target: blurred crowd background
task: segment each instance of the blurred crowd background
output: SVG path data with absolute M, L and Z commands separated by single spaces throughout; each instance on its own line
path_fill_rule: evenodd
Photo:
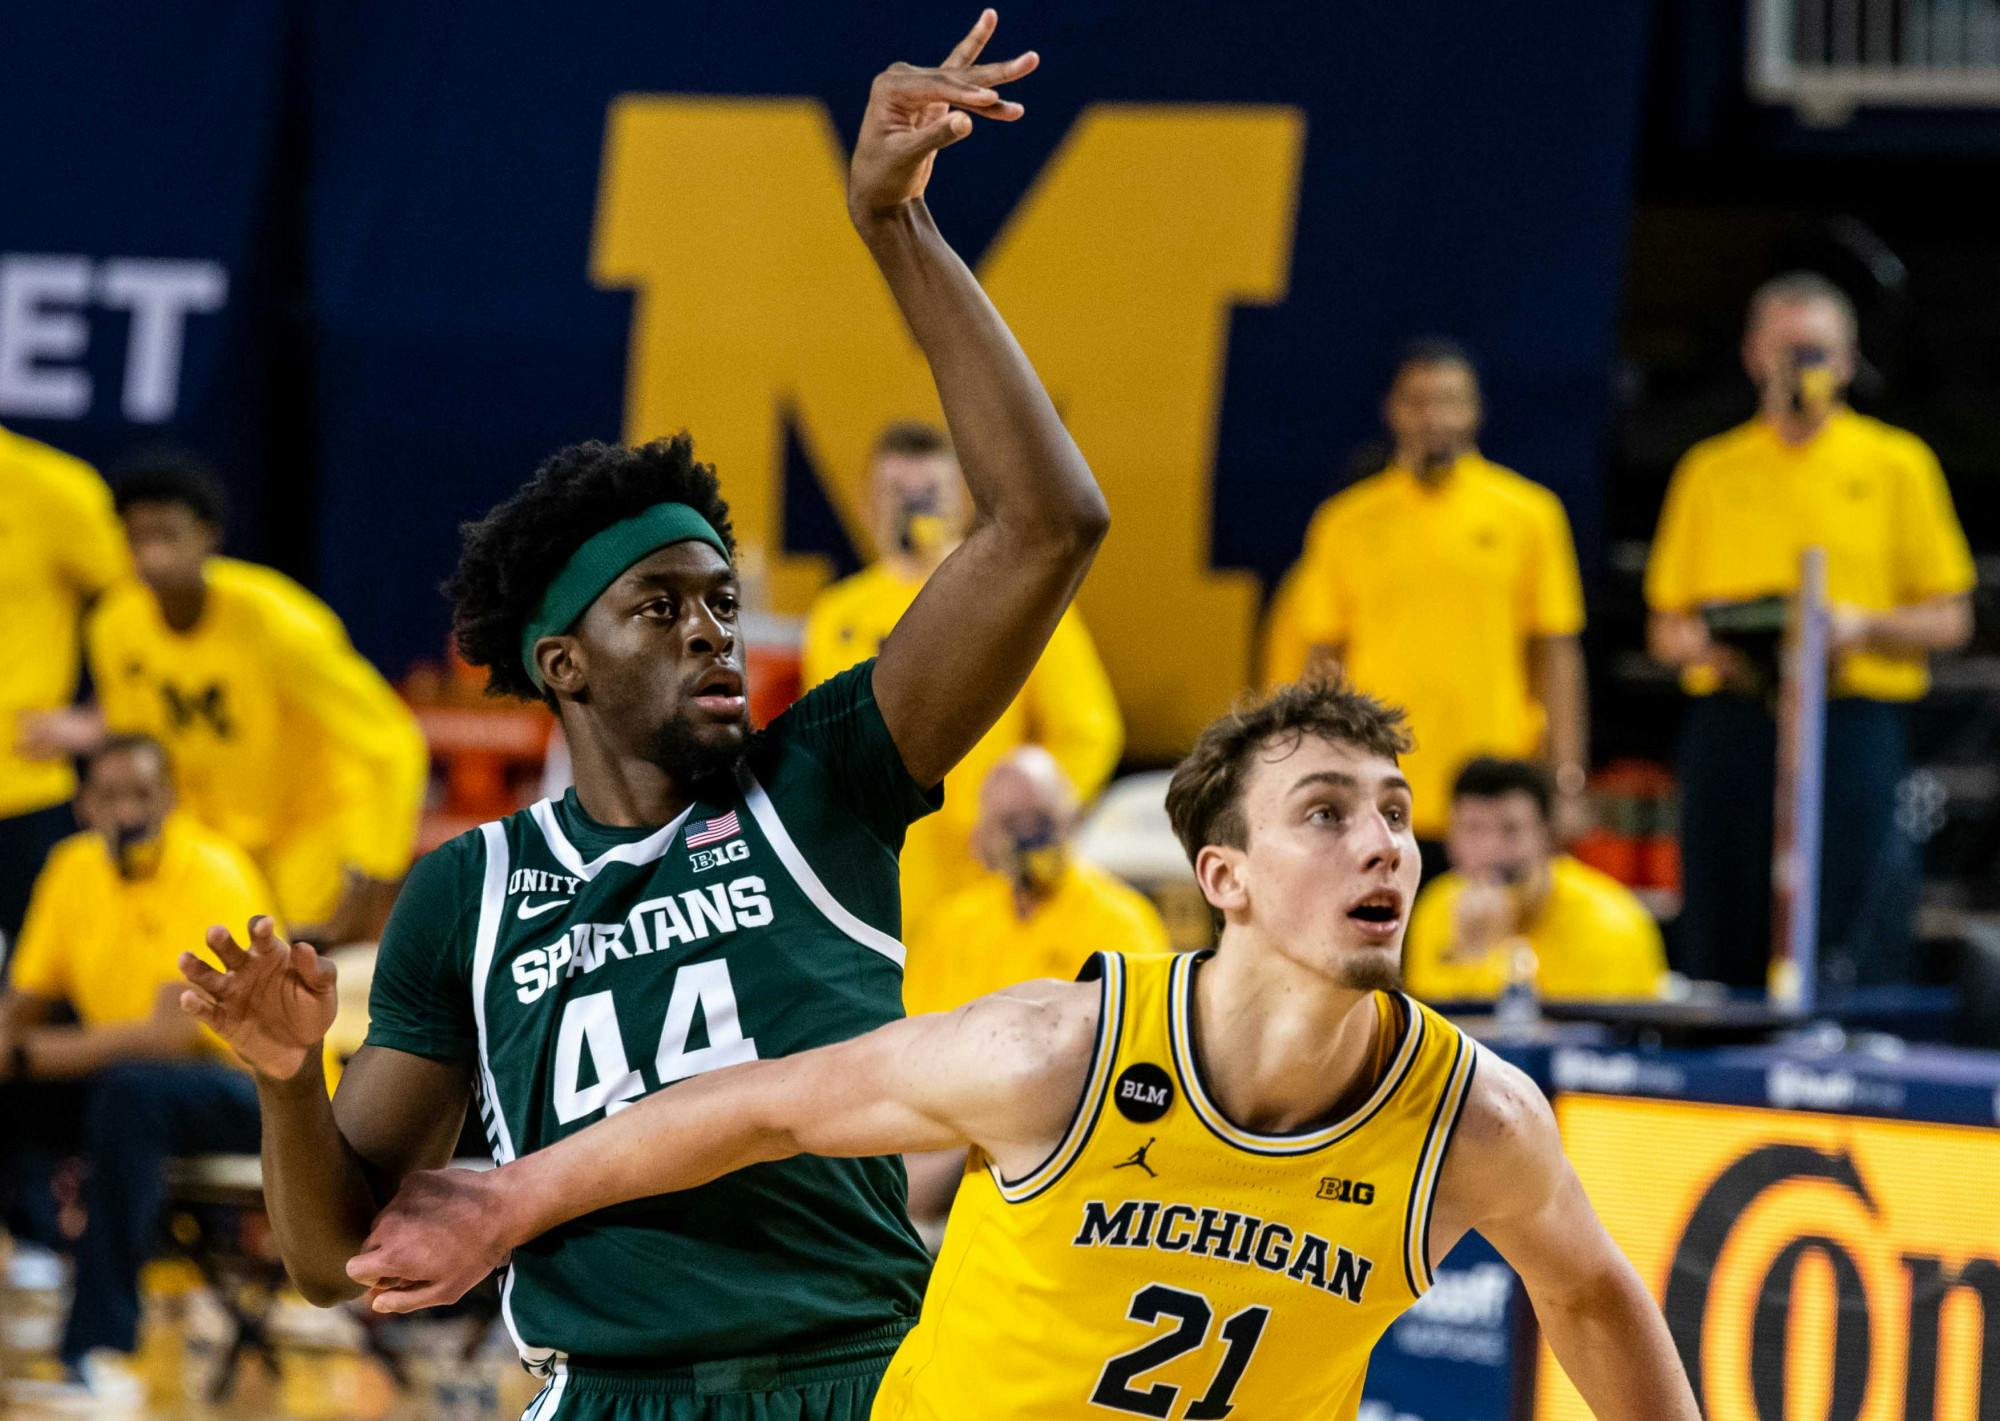
M 1404 964 L 1413 992 L 1478 1013 L 1500 1000 L 1664 1002 L 1696 1011 L 1762 998 L 1771 964 L 1780 651 L 1806 548 L 1824 548 L 1831 609 L 1818 976 L 1825 1004 L 1884 1014 L 1946 994 L 1940 1034 L 1989 1040 L 2000 951 L 2000 341 L 2000 235 L 1969 212 L 2000 158 L 2000 12 L 1984 0 L 1464 7 L 1439 1 L 1386 7 L 1199 7 L 1029 3 L 1003 13 L 1002 42 L 1041 50 L 1025 122 L 955 149 L 932 206 L 1022 336 L 1108 492 L 1114 532 L 1023 695 L 961 767 L 904 852 L 908 1008 L 940 1010 L 1017 979 L 1070 973 L 1091 950 L 1205 946 L 1211 923 L 1163 821 L 1164 772 L 1200 724 L 1249 692 L 1300 676 L 1338 674 L 1409 709 L 1424 881 Z M 170 1160 L 255 1151 L 255 1092 L 222 1050 L 172 1010 L 175 963 L 209 924 L 267 911 L 350 966 L 342 1043 L 360 1040 L 369 945 L 416 853 L 564 786 L 565 754 L 542 707 L 485 700 L 444 643 L 455 532 L 565 442 L 691 432 L 736 509 L 757 716 L 870 655 L 963 531 L 968 503 L 923 370 L 844 223 L 840 161 L 868 74 L 953 32 L 933 7 L 658 9 L 216 3 L 193 7 L 0 4 L 12 75 L 0 96 L 0 688 L 0 1189 L 17 1290 L 68 1279 L 50 1324 L 15 1350 L 115 1369 L 141 1345 L 145 1271 L 177 1189 Z M 956 1166 L 913 1167 L 917 1204 L 941 1214 Z

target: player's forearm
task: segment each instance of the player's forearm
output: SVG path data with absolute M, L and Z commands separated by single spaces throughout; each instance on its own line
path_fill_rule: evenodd
M 929 364 L 976 510 L 1029 546 L 1060 549 L 1081 571 L 1108 526 L 1108 508 L 1085 460 L 1068 433 L 1028 359 L 978 282 L 938 231 L 925 204 L 916 200 L 879 215 L 857 215 L 857 226 Z
M 740 1168 L 801 1153 L 802 1146 L 783 1129 L 767 1124 L 764 1078 L 782 1069 L 781 1061 L 751 1063 L 714 1072 L 661 1091 L 556 1144 L 504 1166 L 492 1176 L 506 1213 L 505 1237 L 514 1247 L 574 1218 L 633 1199 L 691 1189 Z
M 1629 1266 L 1608 1270 L 1583 1287 L 1561 1298 L 1533 1296 L 1537 1319 L 1557 1359 L 1599 1421 L 1699 1421 L 1700 1412 L 1660 1310 Z
M 346 1276 L 345 1265 L 365 1240 L 378 1205 L 361 1161 L 340 1131 L 334 1115 L 319 1054 L 312 1051 L 296 1076 L 284 1082 L 260 1075 L 257 1081 L 262 1127 L 261 1163 L 266 1206 L 278 1247 L 294 1285 L 315 1306 L 330 1306 L 358 1295 L 361 1289 Z

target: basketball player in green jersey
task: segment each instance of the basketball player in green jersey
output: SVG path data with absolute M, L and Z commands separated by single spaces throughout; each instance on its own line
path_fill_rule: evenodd
M 1024 356 L 974 279 L 934 228 L 922 198 L 936 154 L 985 118 L 1020 117 L 994 87 L 1030 73 L 1036 56 L 978 64 L 996 18 L 989 10 L 939 69 L 894 66 L 875 80 L 851 166 L 848 207 L 930 365 L 979 516 L 972 532 L 921 593 L 874 661 L 832 680 L 755 735 L 747 720 L 732 534 L 716 481 L 684 436 L 634 449 L 589 444 L 559 452 L 513 497 L 469 528 L 452 591 L 458 646 L 499 692 L 542 697 L 557 711 L 574 759 L 575 790 L 452 840 L 414 868 L 380 947 L 368 1038 L 329 1104 L 318 1061 L 334 1004 L 330 966 L 257 919 L 244 946 L 212 929 L 221 973 L 187 957 L 185 1007 L 219 1032 L 256 1068 L 264 1125 L 264 1179 L 274 1230 L 294 1281 L 322 1305 L 359 1292 L 343 1271 L 403 1175 L 445 1162 L 473 1097 L 498 1162 L 539 1150 L 650 1093 L 712 1069 L 849 1039 L 901 1016 L 896 857 L 907 823 L 937 806 L 939 781 L 1016 695 L 1108 526 L 1103 499 Z M 520 1249 L 503 1285 L 503 1315 L 526 1359 L 549 1378 L 534 1417 L 860 1419 L 921 1298 L 928 1261 L 906 1218 L 899 1160 L 793 1160 L 589 1215 Z

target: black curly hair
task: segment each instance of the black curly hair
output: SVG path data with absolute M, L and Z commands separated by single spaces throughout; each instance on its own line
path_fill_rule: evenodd
M 197 520 L 220 534 L 227 521 L 227 497 L 220 482 L 209 466 L 193 456 L 177 450 L 161 449 L 148 451 L 119 464 L 111 474 L 115 512 L 122 517 L 136 504 L 178 505 L 187 508 Z
M 520 636 L 553 579 L 584 542 L 602 530 L 665 500 L 687 504 L 703 515 L 733 554 L 736 546 L 728 510 L 712 466 L 695 460 L 691 436 L 684 432 L 635 447 L 591 441 L 563 448 L 548 458 L 520 490 L 478 520 L 461 525 L 462 546 L 458 567 L 443 589 L 453 608 L 453 638 L 466 661 L 488 670 L 487 693 L 545 700 L 522 663 Z

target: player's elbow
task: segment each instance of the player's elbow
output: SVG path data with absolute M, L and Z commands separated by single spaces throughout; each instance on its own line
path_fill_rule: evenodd
M 1091 480 L 1035 502 L 1032 506 L 994 511 L 993 521 L 1013 549 L 1012 556 L 1018 563 L 1044 561 L 1075 567 L 1087 566 L 1110 529 L 1110 511 L 1102 493 Z
M 294 1288 L 311 1306 L 324 1309 L 339 1306 L 360 1296 L 364 1289 L 340 1271 L 330 1274 L 320 1270 L 296 1266 L 288 1262 L 286 1272 Z
M 1068 544 L 1080 557 L 1092 556 L 1110 531 L 1111 517 L 1108 502 L 1094 480 L 1075 492 L 1066 513 L 1065 524 Z

